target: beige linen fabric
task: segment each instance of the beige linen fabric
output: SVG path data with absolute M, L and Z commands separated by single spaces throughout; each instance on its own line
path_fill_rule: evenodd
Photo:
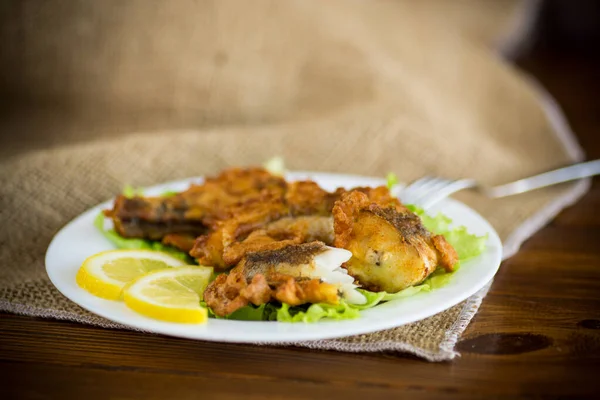
M 3 125 L 3 147 L 0 168 L 0 246 L 0 310 L 113 327 L 117 325 L 91 314 L 64 298 L 52 287 L 45 273 L 43 259 L 49 240 L 64 224 L 88 208 L 118 193 L 125 184 L 143 186 L 179 178 L 214 173 L 227 166 L 257 164 L 274 155 L 284 156 L 290 169 L 326 171 L 380 176 L 394 170 L 405 181 L 427 174 L 475 178 L 489 184 L 501 183 L 569 163 L 582 157 L 564 125 L 551 122 L 552 106 L 514 70 L 495 59 L 479 41 L 465 39 L 466 35 L 406 2 L 327 1 L 179 2 L 126 1 L 81 2 L 56 0 L 42 3 L 25 1 L 6 9 L 18 16 L 3 28 L 3 44 L 9 38 L 19 38 L 21 46 L 8 47 L 7 53 L 23 61 L 15 79 L 4 81 L 3 93 L 25 104 L 44 105 L 43 112 L 14 113 Z M 403 350 L 436 361 L 455 357 L 454 344 L 478 308 L 485 290 L 461 304 L 426 320 L 378 333 L 334 340 L 294 343 L 305 347 L 351 351 Z M 520 242 L 585 190 L 585 182 L 554 187 L 494 202 L 469 193 L 458 196 L 485 216 L 496 228 L 512 254 Z M 55 19 L 57 10 L 68 16 L 67 21 Z M 132 128 L 139 133 L 116 135 Z

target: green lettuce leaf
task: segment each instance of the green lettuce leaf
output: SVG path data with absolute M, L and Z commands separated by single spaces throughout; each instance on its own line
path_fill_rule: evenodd
M 374 292 L 363 289 L 356 289 L 366 297 L 367 301 L 365 304 L 357 305 L 351 305 L 355 308 L 361 310 L 372 308 L 382 302 L 387 293 L 385 292 Z
M 438 269 L 421 284 L 407 288 L 396 293 L 388 293 L 384 291 L 378 292 L 374 292 L 362 289 L 357 290 L 367 298 L 367 303 L 360 305 L 351 305 L 351 307 L 361 310 L 372 308 L 381 303 L 399 299 L 409 297 L 421 292 L 428 292 L 434 288 L 438 288 L 448 283 L 452 274 L 444 273 L 442 269 Z
M 263 304 L 259 306 L 250 305 L 241 308 L 232 313 L 227 316 L 223 317 L 215 317 L 221 319 L 225 319 L 245 321 L 263 321 L 266 314 L 265 311 L 267 304 Z
M 470 258 L 480 255 L 485 250 L 487 239 L 487 234 L 482 236 L 477 236 L 469 233 L 465 227 L 459 227 L 444 234 L 444 236 L 449 243 L 454 246 L 460 260 L 464 260 Z
M 224 317 L 217 316 L 209 309 L 209 317 L 220 319 L 238 320 L 247 321 L 268 321 L 313 323 L 325 318 L 335 319 L 339 320 L 356 318 L 360 316 L 359 309 L 348 304 L 342 300 L 339 305 L 320 304 L 310 304 L 298 306 L 291 306 L 287 304 L 273 303 L 264 304 L 260 306 L 249 305 L 241 308 L 230 314 Z
M 143 196 L 144 194 L 144 189 L 142 188 L 137 188 L 130 185 L 125 185 L 122 191 L 122 193 L 125 197 L 130 198 L 134 197 L 135 196 Z M 168 190 L 163 192 L 159 195 L 162 197 L 170 197 L 176 195 L 180 193 L 180 191 Z
M 171 197 L 176 195 L 182 192 L 178 191 L 169 190 L 162 193 L 161 192 L 161 197 Z
M 417 214 L 421 219 L 425 227 L 434 233 L 443 235 L 448 242 L 454 247 L 457 252 L 460 261 L 480 255 L 485 249 L 488 237 L 487 235 L 478 236 L 468 232 L 466 227 L 462 226 L 451 228 L 452 220 L 441 213 L 435 216 L 431 216 L 425 213 L 423 209 L 415 206 L 408 205 L 407 207 Z
M 142 196 L 143 194 L 143 189 L 139 188 L 136 188 L 130 185 L 125 185 L 125 186 L 122 191 L 122 193 L 125 197 L 130 198 L 131 198 L 135 196 Z
M 448 284 L 453 276 L 453 273 L 448 273 L 442 269 L 438 269 L 431 275 L 427 278 L 426 283 L 429 286 L 429 290 L 437 289 L 442 287 Z M 459 268 L 459 266 L 455 266 L 454 272 Z M 405 289 L 407 290 L 411 288 Z
M 240 308 L 234 312 L 226 316 L 218 316 L 207 306 L 206 302 L 202 301 L 199 304 L 207 309 L 209 318 L 248 321 L 261 321 L 276 320 L 276 315 L 278 306 L 272 303 L 263 304 L 259 306 L 250 305 Z
M 393 187 L 394 186 L 398 184 L 399 182 L 397 175 L 391 172 L 387 174 L 386 179 L 386 185 L 389 190 L 391 190 Z
M 286 172 L 286 170 L 285 163 L 283 158 L 278 156 L 270 159 L 266 161 L 263 165 L 264 168 L 269 172 L 274 175 L 279 176 L 284 176 Z
M 278 322 L 296 322 L 313 323 L 325 318 L 339 320 L 359 318 L 361 312 L 356 308 L 342 300 L 338 305 L 321 304 L 323 303 L 309 305 L 305 310 L 301 307 L 292 307 L 287 304 L 283 303 L 277 311 L 276 318 Z

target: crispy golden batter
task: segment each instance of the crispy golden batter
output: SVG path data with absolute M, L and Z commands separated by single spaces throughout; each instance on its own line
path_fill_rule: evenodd
M 390 191 L 386 186 L 380 186 L 375 188 L 367 187 L 360 187 L 352 189 L 349 191 L 357 191 L 365 194 L 367 199 L 372 203 L 374 203 L 384 208 L 393 208 L 399 212 L 403 212 L 407 210 L 401 203 L 398 198 L 393 196 Z
M 367 289 L 377 291 L 383 290 L 394 293 L 421 282 L 440 265 L 450 271 L 457 262 L 456 252 L 445 240 L 442 236 L 432 234 L 424 228 L 418 216 L 408 210 L 398 202 L 383 200 L 384 207 L 370 199 L 368 195 L 360 191 L 353 191 L 343 195 L 333 208 L 335 237 L 334 246 L 350 250 L 354 256 L 345 264 L 349 274 L 353 276 Z M 382 197 L 376 197 L 381 201 Z
M 280 196 L 269 193 L 258 199 L 254 199 L 229 209 L 230 214 L 228 218 L 213 222 L 210 233 L 198 237 L 190 253 L 191 256 L 197 258 L 200 264 L 213 266 L 218 269 L 225 269 L 233 265 L 224 261 L 224 253 L 228 247 L 246 237 L 252 232 L 263 227 L 270 222 L 280 219 L 288 215 L 288 208 Z
M 334 192 L 329 192 L 323 189 L 315 181 L 298 181 L 289 183 L 284 200 L 289 208 L 289 212 L 291 216 L 309 215 L 313 215 L 330 216 L 335 203 L 346 190 L 339 188 Z
M 198 237 L 190 254 L 202 264 L 214 266 L 219 269 L 225 269 L 237 263 L 247 251 L 260 249 L 265 245 L 284 239 L 286 244 L 297 243 L 313 240 L 321 240 L 327 243 L 332 243 L 332 229 L 324 226 L 332 221 L 317 218 L 320 217 L 330 217 L 336 199 L 344 192 L 341 188 L 332 194 L 320 188 L 315 182 L 309 181 L 291 182 L 284 193 L 266 192 L 261 196 L 236 205 L 228 209 L 229 216 L 214 222 L 209 233 Z M 310 220 L 299 218 L 306 216 L 316 217 Z M 269 229 L 269 225 L 282 219 L 282 222 L 272 225 Z
M 318 279 L 312 279 L 305 275 L 309 272 L 313 258 L 326 249 L 325 245 L 319 241 L 298 245 L 289 245 L 278 249 L 248 253 L 242 261 L 226 275 L 219 275 L 207 288 L 204 294 L 204 300 L 214 313 L 220 316 L 225 316 L 248 304 L 260 305 L 273 301 L 277 301 L 291 305 L 298 305 L 308 303 L 320 303 L 337 304 L 339 300 L 338 288 L 332 284 L 322 282 Z
M 321 241 L 326 244 L 331 245 L 334 239 L 333 228 L 333 221 L 332 217 L 324 216 L 303 216 L 299 217 L 286 217 L 268 224 L 263 228 L 251 232 L 244 240 L 233 243 L 223 250 L 223 259 L 226 264 L 232 265 L 236 264 L 248 253 L 266 250 L 273 250 L 281 248 L 291 244 L 298 244 L 316 241 Z
M 175 233 L 171 233 L 163 237 L 162 242 L 163 244 L 171 246 L 176 248 L 187 253 L 192 249 L 195 242 L 195 236 L 184 234 Z
M 243 307 L 250 303 L 250 298 L 256 299 L 260 299 L 262 294 L 265 293 L 265 299 L 270 299 L 270 292 L 266 291 L 264 286 L 259 286 L 261 282 L 257 282 L 257 285 L 252 288 L 250 292 L 247 292 L 247 297 L 240 293 L 249 286 L 243 275 L 238 271 L 233 270 L 228 274 L 222 274 L 216 277 L 216 279 L 208 285 L 203 295 L 206 303 L 215 314 L 219 316 L 226 316 Z
M 112 210 L 104 213 L 113 220 L 116 231 L 123 237 L 135 237 L 159 240 L 170 233 L 198 235 L 206 232 L 208 226 L 220 220 L 229 218 L 231 214 L 229 208 L 237 204 L 264 196 L 265 192 L 281 196 L 286 192 L 287 184 L 283 178 L 273 175 L 261 168 L 240 169 L 234 168 L 223 171 L 218 177 L 206 179 L 205 183 L 198 185 L 193 185 L 187 190 L 173 196 L 163 197 L 143 197 L 137 196 L 130 198 L 121 195 L 117 197 Z

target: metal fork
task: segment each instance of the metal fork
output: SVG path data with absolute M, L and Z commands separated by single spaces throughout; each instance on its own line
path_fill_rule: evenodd
M 600 174 L 600 160 L 594 160 L 573 165 L 537 175 L 495 187 L 487 187 L 471 179 L 450 180 L 438 177 L 423 177 L 396 191 L 402 202 L 419 206 L 423 208 L 428 208 L 443 199 L 459 191 L 466 189 L 474 189 L 490 198 L 498 198 L 513 195 L 556 184 Z

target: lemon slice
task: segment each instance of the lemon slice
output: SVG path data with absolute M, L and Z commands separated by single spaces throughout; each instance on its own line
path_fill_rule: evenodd
M 151 271 L 173 267 L 180 267 L 186 265 L 186 263 L 165 253 L 148 250 L 114 250 L 99 253 L 86 259 L 78 271 L 76 278 L 78 285 L 96 296 L 111 300 L 120 300 L 122 290 L 125 285 L 140 276 Z
M 203 294 L 208 284 L 213 271 L 213 267 L 193 266 L 182 267 L 151 272 L 138 278 L 126 286 L 123 291 L 125 304 L 132 309 L 146 316 L 165 321 L 185 323 L 201 323 L 207 320 L 207 309 L 199 305 L 203 298 Z

